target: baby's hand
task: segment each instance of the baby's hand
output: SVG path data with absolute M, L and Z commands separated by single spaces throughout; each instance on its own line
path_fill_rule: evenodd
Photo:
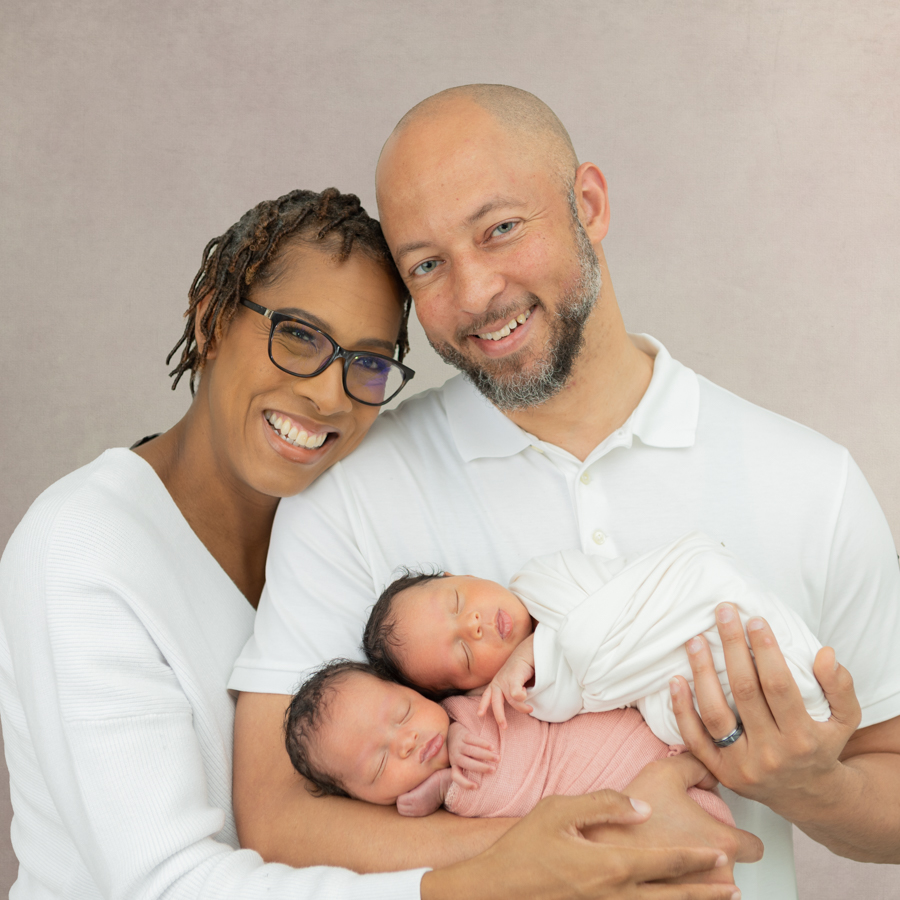
M 462 775 L 461 768 L 474 772 L 487 773 L 495 771 L 499 756 L 491 742 L 475 735 L 457 722 L 451 722 L 448 735 L 448 754 L 452 769 L 452 780 L 467 789 L 475 789 L 479 785 Z
M 452 779 L 451 769 L 445 768 L 434 772 L 424 781 L 413 790 L 399 796 L 396 802 L 398 812 L 402 815 L 412 817 L 420 817 L 429 815 L 441 807 Z
M 532 712 L 533 708 L 526 702 L 527 696 L 525 686 L 534 676 L 533 634 L 519 644 L 485 689 L 478 710 L 478 715 L 483 716 L 488 708 L 492 709 L 498 725 L 502 728 L 507 728 L 504 707 L 504 701 L 508 702 L 514 709 L 527 714 Z

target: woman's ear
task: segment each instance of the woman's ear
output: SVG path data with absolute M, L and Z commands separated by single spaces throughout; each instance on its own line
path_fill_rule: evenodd
M 600 169 L 592 162 L 586 162 L 577 167 L 574 191 L 580 220 L 592 243 L 598 243 L 604 239 L 608 231 L 610 214 L 609 209 L 607 183 Z
M 203 357 L 203 352 L 207 339 L 202 330 L 201 324 L 208 307 L 212 294 L 208 293 L 199 301 L 195 309 L 194 326 L 194 336 L 201 359 Z M 215 358 L 217 348 L 215 340 L 211 337 L 209 346 L 205 357 L 207 360 Z

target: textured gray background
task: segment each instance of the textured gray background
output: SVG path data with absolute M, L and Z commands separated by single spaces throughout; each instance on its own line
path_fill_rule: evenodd
M 169 392 L 162 359 L 178 336 L 186 292 L 206 242 L 256 202 L 296 187 L 353 189 L 374 210 L 373 169 L 378 150 L 396 120 L 413 103 L 442 87 L 475 81 L 506 82 L 534 91 L 553 107 L 570 129 L 580 158 L 598 162 L 611 183 L 612 225 L 605 249 L 627 325 L 659 336 L 677 358 L 745 397 L 809 425 L 850 448 L 882 502 L 896 538 L 900 536 L 900 470 L 897 466 L 900 202 L 900 14 L 895 0 L 765 2 L 457 0 L 453 3 L 351 0 L 132 2 L 89 0 L 0 0 L 0 409 L 0 547 L 39 490 L 103 450 L 170 425 L 186 407 L 188 391 Z M 800 879 L 803 898 L 897 897 L 900 869 L 840 864 L 800 839 Z M 446 375 L 420 337 L 411 356 L 418 388 L 441 382 Z M 15 862 L 7 841 L 0 846 L 0 887 L 15 879 Z M 0 820 L 9 819 L 8 797 L 0 796 Z

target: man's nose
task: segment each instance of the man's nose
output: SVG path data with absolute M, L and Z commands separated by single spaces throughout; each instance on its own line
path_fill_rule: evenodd
M 456 261 L 453 286 L 455 303 L 458 309 L 476 319 L 484 316 L 506 287 L 506 279 L 497 269 L 492 259 L 476 255 L 464 256 Z

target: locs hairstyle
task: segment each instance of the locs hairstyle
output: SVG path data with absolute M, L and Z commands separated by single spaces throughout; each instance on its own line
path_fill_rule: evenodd
M 407 325 L 410 302 L 409 295 L 395 267 L 379 223 L 368 215 L 356 195 L 340 193 L 333 187 L 318 193 L 306 190 L 295 190 L 275 200 L 262 202 L 246 213 L 222 235 L 211 240 L 205 248 L 201 266 L 191 285 L 184 332 L 165 360 L 169 364 L 179 348 L 183 347 L 179 361 L 171 373 L 173 391 L 184 373 L 190 372 L 189 384 L 193 395 L 196 385 L 196 377 L 204 366 L 211 343 L 219 339 L 253 286 L 271 284 L 280 276 L 279 250 L 296 243 L 323 244 L 322 250 L 332 252 L 337 262 L 344 262 L 355 249 L 381 265 L 395 281 L 403 312 L 397 343 L 397 358 L 401 362 L 409 348 Z M 209 301 L 199 321 L 199 329 L 204 339 L 202 350 L 198 345 L 195 332 L 200 301 L 209 296 Z

